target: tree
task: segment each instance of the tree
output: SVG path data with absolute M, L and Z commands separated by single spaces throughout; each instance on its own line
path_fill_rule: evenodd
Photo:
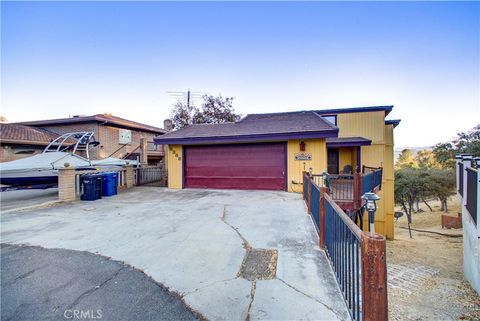
M 420 150 L 422 151 L 418 151 L 415 157 L 415 162 L 416 166 L 420 169 L 440 168 L 440 164 L 438 163 L 432 150 Z
M 412 213 L 414 209 L 414 205 L 416 201 L 424 191 L 424 181 L 420 174 L 419 170 L 411 168 L 403 168 L 395 171 L 395 187 L 394 191 L 395 203 L 399 204 L 402 208 L 407 217 L 407 220 L 410 233 L 410 237 L 412 237 L 411 233 L 410 226 L 412 222 Z
M 191 106 L 187 106 L 187 105 L 181 102 L 177 102 L 174 106 L 172 110 L 171 115 L 173 126 L 173 127 L 178 129 L 181 128 L 185 127 L 192 124 L 194 116 L 198 111 L 197 109 Z
M 433 151 L 434 154 L 436 159 L 441 166 L 445 168 L 454 168 L 455 166 L 455 156 L 456 152 L 454 148 L 452 143 L 448 142 L 444 143 L 439 143 L 434 146 Z
M 216 96 L 206 95 L 202 97 L 204 98 L 201 109 L 191 106 L 187 106 L 186 104 L 179 102 L 174 105 L 171 116 L 174 128 L 179 129 L 194 124 L 210 124 L 232 122 L 239 120 L 240 116 L 234 113 L 233 98 L 224 98 L 220 95 Z
M 416 167 L 414 155 L 412 150 L 410 149 L 403 149 L 401 152 L 395 165 L 396 165 L 397 168 L 411 168 Z
M 441 204 L 441 211 L 448 212 L 447 200 L 451 196 L 455 194 L 456 178 L 454 169 L 446 168 L 448 169 L 429 169 L 429 178 L 428 187 L 431 195 L 435 196 L 440 200 Z
M 455 155 L 459 154 L 463 154 L 467 153 L 476 156 L 480 156 L 480 123 L 472 129 L 466 132 L 461 132 L 457 134 L 457 137 L 450 142 L 445 142 L 435 145 L 433 151 L 438 162 L 445 168 L 455 168 Z

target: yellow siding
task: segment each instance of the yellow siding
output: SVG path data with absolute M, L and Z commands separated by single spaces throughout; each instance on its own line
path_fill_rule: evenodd
M 378 194 L 381 199 L 377 203 L 378 209 L 376 214 L 375 227 L 377 232 L 384 235 L 389 239 L 393 239 L 394 235 L 393 217 L 394 209 L 394 184 L 393 161 L 393 125 L 385 125 L 385 115 L 384 111 L 378 111 L 374 112 L 354 113 L 337 114 L 337 125 L 339 128 L 339 137 L 354 137 L 358 136 L 371 139 L 373 145 L 361 147 L 361 155 L 362 165 L 373 167 L 383 167 L 382 189 Z M 364 226 L 368 226 L 366 214 Z M 340 156 L 340 165 L 342 169 L 342 156 Z
M 168 188 L 177 189 L 181 189 L 183 186 L 183 179 L 182 146 L 180 145 L 169 145 L 167 151 L 168 176 Z
M 386 236 L 389 240 L 394 238 L 394 169 L 394 147 L 393 132 L 394 128 L 393 125 L 385 125 L 385 139 L 384 170 L 383 174 L 384 178 L 383 180 L 384 186 L 383 184 L 385 202 L 386 228 Z
M 337 115 L 337 125 L 339 128 L 339 137 L 352 137 L 361 136 L 372 140 L 372 144 L 380 143 L 384 143 L 384 121 L 385 115 L 384 111 L 377 111 L 373 112 L 349 113 L 341 113 Z
M 287 178 L 288 192 L 302 192 L 302 172 L 312 170 L 312 173 L 319 174 L 327 171 L 327 156 L 326 143 L 325 139 L 313 139 L 309 140 L 303 140 L 306 145 L 305 153 L 308 153 L 312 155 L 312 161 L 295 161 L 295 154 L 301 153 L 299 145 L 301 141 L 299 140 L 292 140 L 287 142 L 287 163 L 288 169 Z
M 348 165 L 352 166 L 352 172 L 355 168 L 355 161 L 352 162 L 353 156 L 352 148 L 339 148 L 339 171 L 342 172 L 345 166 Z

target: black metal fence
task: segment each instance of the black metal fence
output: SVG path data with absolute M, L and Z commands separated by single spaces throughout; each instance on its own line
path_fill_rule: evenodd
M 362 194 L 364 194 L 368 192 L 373 192 L 377 189 L 380 190 L 382 181 L 383 170 L 382 168 L 378 168 L 376 169 L 368 170 L 366 173 L 365 171 L 362 177 L 363 177 L 363 183 Z
M 319 247 L 324 249 L 331 265 L 351 316 L 353 320 L 373 321 L 380 320 L 388 320 L 387 272 L 386 265 L 386 242 L 384 237 L 378 234 L 367 233 L 361 230 L 349 216 L 343 211 L 330 194 L 330 190 L 317 185 L 312 175 L 305 173 L 303 180 L 303 188 L 304 198 L 319 236 Z
M 361 257 L 361 231 L 339 207 L 335 203 L 328 195 L 325 195 L 325 249 L 333 268 L 337 280 L 348 307 L 351 315 L 354 320 L 362 320 L 362 314 Z
M 459 162 L 458 165 L 458 193 L 461 195 L 459 196 L 463 196 L 463 182 L 464 168 L 463 163 Z
M 478 220 L 477 221 L 478 197 L 478 174 L 477 170 L 471 168 L 467 168 L 467 180 L 466 203 L 466 207 L 476 225 Z
M 320 230 L 320 199 L 321 195 L 319 186 L 315 184 L 311 184 L 310 189 L 311 187 L 311 191 L 310 195 L 311 199 L 310 205 L 311 203 L 311 213 L 317 232 L 321 231 Z

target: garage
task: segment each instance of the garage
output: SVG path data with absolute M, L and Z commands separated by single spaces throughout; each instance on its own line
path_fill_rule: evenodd
M 173 189 L 194 188 L 262 190 L 270 190 L 300 192 L 303 181 L 302 171 L 321 173 L 327 170 L 327 153 L 326 138 L 338 137 L 338 127 L 311 111 L 294 112 L 266 114 L 250 114 L 235 122 L 212 124 L 193 124 L 154 138 L 155 143 L 166 146 L 166 164 L 168 172 L 168 187 Z
M 266 190 L 286 190 L 286 143 L 263 143 L 261 144 L 243 144 L 221 145 L 193 146 L 185 146 L 184 153 L 184 187 L 189 188 L 237 189 Z

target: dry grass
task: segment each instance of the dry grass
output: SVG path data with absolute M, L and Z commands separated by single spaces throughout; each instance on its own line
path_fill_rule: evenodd
M 389 308 L 391 320 L 480 320 L 480 297 L 463 278 L 462 265 L 462 238 L 456 238 L 427 233 L 413 231 L 413 238 L 409 239 L 408 230 L 399 228 L 408 226 L 405 215 L 396 222 L 395 235 L 395 240 L 387 242 L 387 259 L 388 265 L 392 272 L 389 277 L 396 275 L 394 271 L 405 270 L 406 274 L 402 276 L 408 286 L 395 287 L 389 284 Z M 461 230 L 442 230 L 440 224 L 442 214 L 439 202 L 430 202 L 434 211 L 430 212 L 425 205 L 421 203 L 421 209 L 425 211 L 413 215 L 413 228 L 457 234 L 461 234 Z M 453 198 L 450 203 L 449 214 L 456 216 L 460 208 L 458 203 Z M 414 270 L 419 272 L 409 273 Z M 428 274 L 433 270 L 433 275 Z

